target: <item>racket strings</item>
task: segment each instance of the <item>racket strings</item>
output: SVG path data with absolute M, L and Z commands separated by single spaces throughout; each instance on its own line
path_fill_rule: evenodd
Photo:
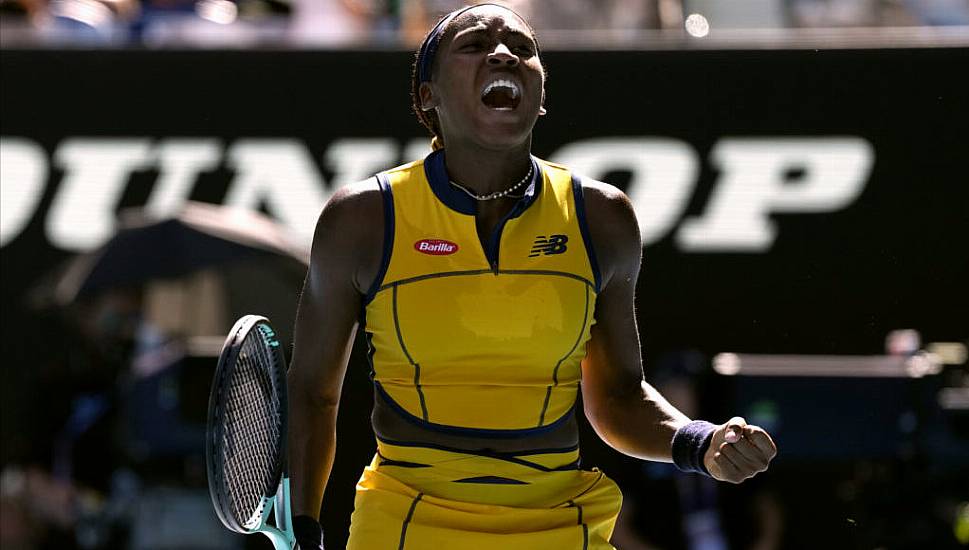
M 274 494 L 277 485 L 276 468 L 281 448 L 283 410 L 272 379 L 274 356 L 258 330 L 254 330 L 244 339 L 232 377 L 228 382 L 222 446 L 225 480 L 230 509 L 239 524 L 247 527 L 258 521 L 263 498 Z

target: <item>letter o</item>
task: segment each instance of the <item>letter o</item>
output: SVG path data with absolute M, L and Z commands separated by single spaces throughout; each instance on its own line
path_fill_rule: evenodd
M 44 193 L 49 170 L 47 156 L 44 150 L 33 141 L 23 138 L 1 138 L 0 143 L 0 247 L 5 246 L 19 236 L 29 223 Z

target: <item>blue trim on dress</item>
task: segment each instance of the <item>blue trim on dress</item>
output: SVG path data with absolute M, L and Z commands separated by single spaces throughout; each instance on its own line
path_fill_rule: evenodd
M 383 200 L 384 227 L 383 250 L 380 268 L 364 299 L 364 307 L 374 299 L 382 284 L 390 263 L 393 249 L 395 234 L 395 217 L 392 190 L 385 172 L 375 175 Z
M 418 503 L 423 497 L 424 493 L 418 493 L 416 497 L 413 499 L 406 517 L 403 522 L 399 542 L 398 550 L 403 550 L 405 547 L 405 543 L 408 526 L 413 517 L 415 509 Z
M 585 246 L 595 282 L 595 288 L 597 295 L 601 290 L 601 274 L 589 228 L 586 213 L 583 190 L 581 180 L 578 176 L 572 175 L 572 187 L 578 224 Z
M 530 454 L 550 454 L 552 453 L 526 452 L 500 452 L 482 449 L 476 451 L 454 448 L 431 443 L 419 442 L 406 442 L 386 439 L 377 436 L 378 441 L 386 445 L 402 447 L 431 449 L 499 460 L 524 466 L 537 470 L 545 472 L 570 471 L 580 469 L 581 465 L 578 458 L 568 463 L 555 467 L 549 467 L 521 458 Z M 578 450 L 578 445 L 565 451 L 566 452 L 573 452 Z
M 430 279 L 460 276 L 475 276 L 495 273 L 490 269 L 479 269 L 475 270 L 468 270 L 444 272 L 432 273 L 399 280 L 384 284 L 378 291 L 378 293 L 392 288 Z M 569 272 L 550 270 L 511 270 L 499 269 L 497 274 L 532 275 L 543 275 L 563 277 L 579 281 L 591 287 L 595 291 L 595 283 L 583 277 Z
M 440 149 L 432 152 L 424 160 L 424 169 L 427 180 L 435 196 L 448 207 L 462 214 L 474 216 L 477 210 L 475 200 L 449 184 L 450 180 L 446 170 L 444 150 Z
M 475 476 L 451 481 L 455 483 L 482 484 L 503 485 L 528 485 L 531 483 L 515 479 L 498 476 Z
M 424 169 L 427 180 L 434 194 L 443 204 L 461 214 L 473 216 L 477 214 L 477 205 L 475 200 L 462 191 L 451 185 L 445 162 L 445 149 L 440 149 L 429 154 L 424 160 Z M 532 179 L 525 191 L 522 198 L 511 211 L 508 219 L 518 218 L 530 206 L 536 201 L 542 190 L 544 177 L 541 165 L 535 157 L 530 157 L 533 167 Z

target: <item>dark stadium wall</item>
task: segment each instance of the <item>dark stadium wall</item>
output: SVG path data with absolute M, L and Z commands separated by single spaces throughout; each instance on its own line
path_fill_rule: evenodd
M 547 52 L 547 115 L 539 121 L 533 138 L 536 155 L 568 163 L 627 190 L 637 206 L 646 244 L 637 304 L 647 361 L 665 351 L 862 354 L 882 352 L 886 333 L 897 328 L 917 328 L 926 342 L 969 338 L 969 179 L 966 162 L 969 97 L 964 67 L 969 66 L 969 50 L 926 50 L 816 51 Z M 323 202 L 339 184 L 418 157 L 428 144 L 409 107 L 410 54 L 401 52 L 4 50 L 0 52 L 0 147 L 3 179 L 2 262 L 2 349 L 4 374 L 30 366 L 46 343 L 45 322 L 27 307 L 24 294 L 65 259 L 109 235 L 118 209 L 150 203 L 171 209 L 184 199 L 247 205 L 264 210 L 306 237 Z M 370 392 L 362 353 L 353 358 L 340 432 L 351 434 L 338 459 L 336 475 L 353 480 L 371 452 L 368 422 Z M 348 517 L 350 482 L 340 497 L 328 517 Z M 4 432 L 17 427 L 4 412 Z
M 548 53 L 547 115 L 534 132 L 536 154 L 571 163 L 626 189 L 637 204 L 647 244 L 639 303 L 648 347 L 691 346 L 710 351 L 811 352 L 852 353 L 879 351 L 888 330 L 914 326 L 930 340 L 966 337 L 960 313 L 967 306 L 969 223 L 964 134 L 969 115 L 965 78 L 952 70 L 969 60 L 966 50 Z M 180 178 L 190 198 L 214 202 L 245 202 L 268 211 L 307 235 L 322 201 L 342 182 L 420 155 L 423 133 L 408 108 L 409 54 L 368 52 L 16 51 L 2 51 L 4 164 L 11 175 L 4 180 L 3 298 L 12 313 L 24 288 L 68 253 L 89 247 L 111 233 L 113 211 L 158 199 L 162 182 Z

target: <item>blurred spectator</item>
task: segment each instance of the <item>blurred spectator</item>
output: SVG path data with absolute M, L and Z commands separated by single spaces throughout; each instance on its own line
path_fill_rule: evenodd
M 919 24 L 918 18 L 912 11 L 913 4 L 922 2 L 925 0 L 913 0 L 909 3 L 896 0 L 789 0 L 789 8 L 791 15 L 791 26 L 802 27 L 865 27 L 888 26 L 907 26 Z
M 73 527 L 77 519 L 74 504 L 78 494 L 72 484 L 54 479 L 43 469 L 36 467 L 25 468 L 6 467 L 0 475 L 0 548 L 14 550 L 40 548 L 73 548 Z
M 57 416 L 65 419 L 54 437 L 52 472 L 60 480 L 80 484 L 105 493 L 109 490 L 111 474 L 119 465 L 114 462 L 121 456 L 118 438 L 118 381 L 126 372 L 135 343 L 142 305 L 141 289 L 123 288 L 102 293 L 80 302 L 69 312 L 71 328 L 76 336 L 70 341 L 65 364 L 60 368 L 55 367 L 40 383 L 52 401 L 67 404 L 66 414 Z M 49 393 L 55 387 L 56 394 Z
M 37 363 L 29 371 L 21 391 L 32 397 L 21 404 L 28 409 L 17 416 L 31 424 L 23 429 L 27 439 L 17 443 L 16 455 L 10 456 L 0 480 L 0 495 L 3 501 L 3 548 L 71 548 L 79 546 L 78 534 L 92 524 L 85 519 L 98 515 L 117 488 L 117 474 L 126 467 L 126 458 L 119 437 L 119 380 L 123 375 L 132 350 L 141 307 L 141 292 L 135 289 L 119 289 L 79 302 L 63 317 L 49 317 L 46 332 L 49 348 L 37 350 Z M 109 522 L 93 537 L 103 544 L 118 543 L 113 523 Z
M 605 0 L 601 1 L 579 0 L 568 0 L 552 2 L 538 2 L 531 0 L 518 0 L 507 2 L 512 8 L 519 12 L 536 27 L 537 32 L 560 30 L 600 30 L 619 31 L 658 27 L 657 2 L 637 0 Z
M 181 381 L 192 380 L 192 393 L 207 395 L 215 358 L 205 357 L 207 369 L 185 362 L 185 347 L 148 315 L 151 301 L 177 302 L 171 293 L 146 292 L 142 287 L 120 287 L 83 297 L 63 311 L 61 335 L 49 334 L 56 345 L 37 354 L 43 358 L 21 391 L 39 397 L 28 401 L 18 417 L 31 421 L 25 445 L 8 461 L 0 480 L 3 548 L 116 548 L 121 547 L 160 548 L 161 542 L 169 541 L 167 548 L 227 548 L 229 532 L 218 528 L 204 489 L 202 450 L 204 418 L 185 419 Z M 170 501 L 182 507 L 165 516 L 183 527 L 165 532 L 158 529 L 158 509 Z M 207 300 L 214 294 L 208 286 L 201 285 Z M 205 283 L 205 271 L 196 278 Z M 152 522 L 142 515 L 155 514 Z
M 622 32 L 659 26 L 658 0 L 559 0 L 552 2 L 539 2 L 532 0 L 507 0 L 495 2 L 507 6 L 519 13 L 534 26 L 540 41 L 544 32 L 585 30 Z M 445 13 L 476 2 L 456 0 L 410 0 L 404 2 L 402 16 L 402 36 L 406 44 L 416 45 L 430 27 Z
M 713 29 L 721 29 L 782 28 L 787 25 L 787 18 L 782 0 L 733 0 L 729 2 L 725 2 L 718 0 L 683 0 L 683 13 L 687 15 L 694 13 L 702 14 L 706 18 Z
M 137 19 L 141 12 L 141 6 L 137 0 L 53 0 L 47 5 L 51 16 L 53 29 L 58 32 L 69 33 L 72 39 L 80 41 L 122 41 L 127 37 L 126 26 Z
M 7 18 L 22 18 L 31 21 L 35 21 L 44 16 L 46 13 L 47 2 L 44 0 L 0 0 L 0 17 Z
M 141 43 L 157 46 L 250 46 L 286 43 L 311 47 L 344 47 L 382 45 L 414 47 L 441 15 L 473 2 L 465 0 L 0 0 L 0 21 L 4 40 L 24 40 L 26 36 L 53 42 L 108 44 Z M 719 0 L 559 0 L 550 3 L 531 0 L 497 0 L 524 15 L 534 25 L 540 36 L 583 31 L 587 40 L 609 42 L 640 41 L 651 30 L 682 30 L 687 14 L 702 14 L 713 29 L 739 29 L 801 27 L 830 27 L 834 28 L 929 25 L 969 25 L 969 3 L 964 0 Z
M 294 18 L 291 28 L 292 37 L 298 43 L 304 45 L 329 46 L 359 42 L 367 36 L 371 12 L 359 2 L 348 0 L 294 0 Z
M 969 25 L 969 3 L 965 0 L 902 0 L 902 4 L 913 14 L 918 18 L 917 24 L 946 26 L 953 25 Z

